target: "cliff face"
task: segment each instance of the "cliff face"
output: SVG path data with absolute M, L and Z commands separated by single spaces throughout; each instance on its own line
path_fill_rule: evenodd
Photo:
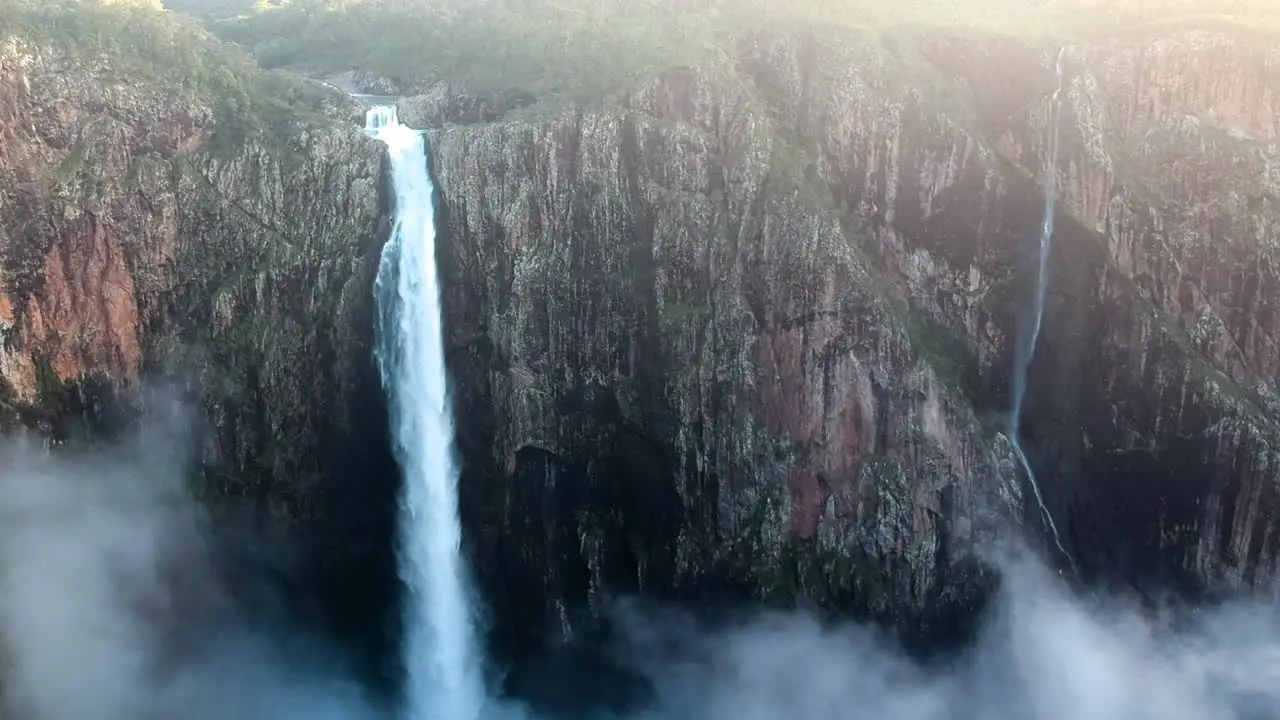
M 896 300 L 862 242 L 861 229 L 846 226 L 831 196 L 793 160 L 795 150 L 768 119 L 765 106 L 720 77 L 675 71 L 632 100 L 632 107 L 449 128 L 430 137 L 446 213 L 448 306 L 464 455 L 484 479 L 463 484 L 477 518 L 482 572 L 499 573 L 514 597 L 541 596 L 575 605 L 610 587 L 663 591 L 691 588 L 708 579 L 739 581 L 778 598 L 806 592 L 833 601 L 854 597 L 878 611 L 927 603 L 944 588 L 943 543 L 968 540 L 1017 500 L 1005 443 L 987 433 L 954 384 L 941 376 L 911 337 L 912 310 Z M 790 558 L 790 538 L 807 545 L 804 560 Z M 883 568 L 860 560 L 867 555 L 883 559 Z
M 382 148 L 346 123 L 286 116 L 270 127 L 240 123 L 226 95 L 204 92 L 174 68 L 168 77 L 142 82 L 118 58 L 12 38 L 0 48 L 0 330 L 1 411 L 56 434 L 73 431 L 67 419 L 99 417 L 141 377 L 162 378 L 204 407 L 210 431 L 202 453 L 204 495 L 212 501 L 239 500 L 295 527 L 326 564 L 311 569 L 355 567 L 363 577 L 390 572 L 388 523 L 395 475 L 386 446 L 381 394 L 372 360 L 372 281 L 386 228 L 380 196 Z
M 1029 493 L 1004 436 L 1014 341 L 1030 314 L 1042 211 L 1047 118 L 1057 50 L 999 38 L 935 33 L 879 35 L 808 31 L 743 36 L 724 65 L 671 70 L 617 103 L 588 108 L 512 101 L 512 95 L 470 99 L 442 85 L 401 104 L 404 117 L 427 127 L 441 197 L 446 298 L 470 519 L 490 594 L 514 609 L 532 594 L 550 599 L 552 616 L 619 587 L 681 592 L 709 579 L 737 581 L 762 596 L 805 594 L 883 614 L 932 615 L 961 597 L 971 575 L 955 563 L 997 529 L 1030 511 Z M 1064 77 L 1058 208 L 1043 333 L 1031 368 L 1024 441 L 1068 547 L 1090 575 L 1273 587 L 1275 565 L 1274 278 L 1277 56 L 1264 41 L 1233 31 L 1164 31 L 1068 48 Z
M 716 588 L 782 602 L 803 596 L 886 619 L 912 618 L 935 630 L 955 622 L 987 583 L 970 559 L 1012 524 L 1043 531 L 1006 433 L 1013 348 L 1030 317 L 1056 48 L 972 33 L 812 30 L 740 34 L 719 61 L 664 71 L 621 98 L 583 107 L 515 90 L 477 96 L 441 84 L 402 104 L 402 116 L 427 132 L 440 196 L 441 256 L 469 547 L 500 631 L 540 633 L 548 620 L 570 626 L 609 592 L 637 590 L 681 596 Z M 323 575 L 357 625 L 383 609 L 370 584 L 391 585 L 393 470 L 372 354 L 372 281 L 383 236 L 380 148 L 353 128 L 288 111 L 235 123 L 250 97 L 122 76 L 118 61 L 45 43 L 6 40 L 0 62 L 0 426 L 20 420 L 60 432 L 59 417 L 102 413 L 96 391 L 162 373 L 199 395 L 213 427 L 203 458 L 210 498 L 241 497 L 301 526 L 339 571 Z M 1060 189 L 1043 331 L 1030 373 L 1023 441 L 1068 548 L 1090 576 L 1276 588 L 1276 288 L 1273 256 L 1280 174 L 1277 56 L 1264 39 L 1233 30 L 1162 29 L 1067 48 L 1056 181 Z M 339 100 L 310 98 L 333 117 L 352 116 Z
M 1136 42 L 1129 38 L 1079 49 L 1069 75 L 1062 161 L 1057 171 L 1070 221 L 1090 241 L 1085 273 L 1074 286 L 1064 276 L 1074 268 L 1062 241 L 1046 319 L 1047 343 L 1033 371 L 1043 382 L 1032 412 L 1040 427 L 1042 461 L 1082 549 L 1131 573 L 1155 567 L 1230 586 L 1251 585 L 1276 592 L 1275 335 L 1276 172 L 1280 57 L 1267 38 L 1234 31 L 1184 31 Z M 997 146 L 1011 161 L 1031 168 L 1044 132 L 1043 111 L 1033 112 L 1023 127 L 1000 125 Z M 976 58 L 953 71 L 985 107 L 998 107 L 991 91 L 976 90 L 991 73 L 990 59 Z M 1111 549 L 1111 536 L 1129 541 Z

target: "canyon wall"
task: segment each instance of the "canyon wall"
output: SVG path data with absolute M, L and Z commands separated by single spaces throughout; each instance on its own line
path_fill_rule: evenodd
M 441 198 L 450 341 L 476 551 L 491 594 L 513 611 L 530 596 L 546 597 L 553 621 L 618 589 L 679 593 L 726 585 L 763 598 L 806 596 L 878 616 L 938 623 L 981 591 L 969 559 L 1002 527 L 1044 532 L 1005 436 L 1014 339 L 1030 318 L 1043 201 L 1048 109 L 1058 48 L 971 33 L 808 30 L 741 35 L 724 63 L 669 70 L 615 103 L 566 106 L 510 93 L 476 98 L 442 83 L 401 104 L 403 114 L 429 131 Z M 1161 29 L 1067 48 L 1057 183 L 1061 189 L 1043 333 L 1031 369 L 1024 441 L 1067 546 L 1088 577 L 1199 588 L 1276 589 L 1275 274 L 1280 58 L 1266 41 L 1239 29 Z
M 1056 46 L 970 31 L 808 28 L 736 33 L 718 60 L 651 73 L 615 98 L 575 103 L 517 88 L 485 94 L 443 83 L 415 89 L 400 111 L 427 134 L 439 196 L 439 232 L 468 549 L 501 636 L 537 643 L 549 628 L 575 629 L 617 592 L 817 603 L 938 632 L 962 625 L 990 585 L 977 558 L 1013 527 L 1042 538 L 1043 528 L 1006 434 L 1013 343 L 1030 316 Z M 381 149 L 353 124 L 359 110 L 339 97 L 231 64 L 142 73 L 109 53 L 15 36 L 0 49 L 0 426 L 29 425 L 61 437 L 112 411 L 111 390 L 158 376 L 199 399 L 209 424 L 199 479 L 208 499 L 254 506 L 313 545 L 317 576 L 356 626 L 383 615 L 394 580 L 390 553 L 395 479 L 372 352 L 372 278 L 387 225 Z M 1276 591 L 1276 297 L 1273 261 L 1280 173 L 1277 55 L 1265 37 L 1233 27 L 1194 30 L 1163 26 L 1069 46 L 1064 74 L 1058 209 L 1044 327 L 1031 370 L 1023 439 L 1067 546 L 1088 578 Z
M 192 33 L 174 40 L 203 48 L 202 68 L 232 79 L 221 88 L 198 85 L 193 71 L 170 67 L 153 76 L 98 48 L 12 37 L 0 44 L 0 415 L 7 426 L 22 423 L 60 440 L 127 423 L 150 394 L 137 395 L 140 379 L 196 404 L 205 423 L 193 485 L 212 507 L 266 517 L 266 529 L 297 539 L 307 558 L 297 572 L 334 590 L 355 625 L 383 612 L 394 582 L 388 521 L 397 480 L 387 444 L 380 385 L 372 360 L 372 282 L 387 226 L 382 196 L 382 149 L 347 121 L 352 110 L 341 96 L 305 97 L 289 82 L 270 84 L 254 70 L 221 63 L 202 36 Z M 251 113 L 249 92 L 297 105 L 274 115 Z

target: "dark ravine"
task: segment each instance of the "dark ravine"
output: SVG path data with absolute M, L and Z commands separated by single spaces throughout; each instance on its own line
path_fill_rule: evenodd
M 1013 343 L 1026 307 L 1041 204 L 1040 152 L 1055 48 L 972 32 L 801 30 L 743 33 L 722 61 L 660 72 L 616 100 L 581 106 L 514 90 L 483 95 L 436 84 L 401 102 L 401 117 L 427 130 L 437 185 L 447 320 L 469 549 L 502 643 L 539 644 L 563 629 L 585 632 L 613 594 L 808 602 L 933 633 L 962 629 L 992 581 L 973 554 L 1024 522 L 1031 537 L 1040 528 L 1003 432 Z M 159 76 L 124 85 L 109 58 L 23 37 L 0 40 L 0 428 L 25 424 L 58 434 L 94 400 L 147 377 L 168 377 L 200 401 L 210 426 L 201 475 L 209 500 L 254 506 L 305 544 L 328 621 L 376 639 L 394 593 L 390 533 L 395 476 L 372 353 L 372 277 L 388 224 L 381 151 L 350 122 L 360 108 L 292 79 L 294 111 L 256 128 L 234 122 L 218 89 L 177 93 Z M 1062 190 L 1044 329 L 1030 373 L 1024 440 L 1059 525 L 1090 580 L 1276 592 L 1277 295 L 1273 256 L 1280 190 L 1280 55 L 1243 31 L 1163 28 L 1069 48 L 1059 183 Z

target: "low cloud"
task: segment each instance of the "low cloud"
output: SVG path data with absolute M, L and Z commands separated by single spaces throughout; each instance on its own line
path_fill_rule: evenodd
M 180 405 L 151 398 L 152 411 L 139 432 L 110 447 L 50 453 L 34 439 L 0 440 L 0 690 L 3 702 L 0 717 L 22 720 L 138 719 L 182 717 L 197 720 L 268 718 L 321 720 L 380 717 L 361 691 L 327 666 L 332 655 L 319 642 L 279 622 L 260 622 L 237 598 L 234 576 L 221 566 L 209 519 L 187 491 L 192 416 Z
M 928 668 L 910 659 L 883 634 L 858 626 L 829 627 L 807 614 L 772 613 L 725 628 L 705 629 L 685 614 L 649 607 L 630 607 L 622 612 L 627 639 L 623 657 L 654 684 L 659 700 L 643 720 L 817 720 L 859 718 L 882 720 L 1253 720 L 1280 718 L 1280 628 L 1274 607 L 1243 603 L 1199 613 L 1155 613 L 1110 597 L 1082 597 L 1071 592 L 1058 578 L 1026 559 L 1002 561 L 1004 584 L 976 643 L 958 656 Z
M 174 404 L 142 424 L 149 430 L 93 452 L 49 454 L 40 445 L 18 440 L 0 441 L 0 716 L 8 720 L 263 719 L 368 720 L 394 717 L 341 672 L 331 647 L 289 625 L 283 613 L 262 622 L 243 599 L 245 595 L 219 558 L 209 518 L 187 492 L 190 415 Z M 1280 720 L 1280 626 L 1274 606 L 1244 602 L 1199 612 L 1152 612 L 1110 596 L 1078 596 L 1033 561 L 1003 560 L 1003 585 L 975 643 L 957 656 L 925 666 L 909 658 L 884 634 L 860 625 L 830 625 L 803 613 L 767 613 L 709 625 L 680 610 L 637 601 L 620 604 L 614 614 L 623 639 L 614 649 L 622 664 L 648 680 L 653 700 L 629 720 Z M 495 700 L 494 720 L 532 719 L 519 705 Z

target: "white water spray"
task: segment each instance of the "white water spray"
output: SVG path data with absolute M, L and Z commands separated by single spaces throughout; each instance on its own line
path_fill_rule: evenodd
M 1048 264 L 1054 227 L 1054 218 L 1057 192 L 1056 175 L 1061 109 L 1060 97 L 1063 87 L 1063 70 L 1066 48 L 1062 47 L 1056 57 L 1055 66 L 1057 84 L 1049 102 L 1048 135 L 1044 172 L 1045 182 L 1045 203 L 1040 238 L 1032 329 L 1025 343 L 1019 343 L 1015 348 L 1015 365 L 1013 377 L 1010 435 L 1015 453 L 1026 474 L 1046 526 L 1049 530 L 1058 551 L 1074 566 L 1074 562 L 1062 543 L 1058 530 L 1041 492 L 1035 474 L 1021 445 L 1020 434 L 1020 417 L 1026 390 L 1026 377 L 1030 362 L 1034 355 L 1042 325 L 1048 277 Z
M 403 474 L 397 548 L 400 575 L 407 588 L 403 650 L 407 675 L 405 720 L 474 720 L 480 715 L 485 697 L 465 563 L 461 555 L 457 492 L 458 474 L 453 455 L 453 429 L 447 393 L 435 248 L 433 192 L 423 134 L 399 123 L 395 106 L 379 106 L 367 111 L 365 131 L 387 145 L 394 184 L 396 221 L 392 236 L 383 249 L 375 289 L 378 311 L 377 360 L 389 402 L 395 453 Z

